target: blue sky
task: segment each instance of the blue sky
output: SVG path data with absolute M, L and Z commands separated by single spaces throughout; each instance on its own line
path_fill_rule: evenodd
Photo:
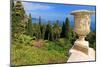
M 75 10 L 88 10 L 95 11 L 95 6 L 88 6 L 78 5 L 64 4 L 57 4 L 47 3 L 33 2 L 22 2 L 22 3 L 27 14 L 27 15 L 31 14 L 32 18 L 38 18 L 40 15 L 42 18 L 43 19 L 53 21 L 57 20 L 64 21 L 67 16 L 70 20 L 70 21 L 74 21 L 74 19 L 72 15 L 70 15 L 71 12 Z M 91 20 L 92 19 L 91 21 L 93 22 L 94 25 L 95 23 L 95 14 L 91 16 Z
M 70 15 L 71 12 L 75 10 L 82 10 L 80 9 L 85 10 L 83 9 L 88 10 L 90 10 L 95 11 L 95 7 L 93 6 L 86 6 L 76 5 L 62 4 L 52 4 L 44 3 L 30 2 L 23 2 L 23 5 L 25 10 L 27 14 L 31 14 L 33 18 L 38 18 L 40 16 L 46 20 L 49 20 L 47 19 L 52 20 L 59 20 L 57 19 L 62 20 L 64 20 L 66 17 L 73 18 L 72 15 Z M 92 19 L 95 20 L 95 15 L 92 15 Z

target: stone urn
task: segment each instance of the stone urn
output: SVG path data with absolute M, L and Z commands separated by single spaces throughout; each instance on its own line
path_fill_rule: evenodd
M 90 29 L 90 20 L 91 22 L 90 17 L 94 12 L 93 11 L 83 10 L 76 10 L 78 11 L 74 11 L 70 14 L 73 15 L 74 15 L 74 22 L 75 20 L 74 28 L 74 32 L 78 35 L 80 40 L 84 40 L 84 38 L 85 38 L 88 33 L 89 35 Z
M 70 57 L 68 61 L 68 62 L 72 61 L 70 62 L 79 61 L 88 61 L 89 59 L 89 42 L 84 40 L 86 39 L 85 38 L 88 33 L 89 35 L 90 29 L 90 25 L 91 19 L 90 18 L 93 13 L 94 15 L 94 12 L 93 11 L 83 10 L 78 10 L 74 11 L 70 14 L 74 16 L 74 31 L 77 35 L 79 37 L 74 43 L 73 47 L 70 49 L 69 54 L 70 52 Z M 94 59 L 94 54 L 92 58 Z

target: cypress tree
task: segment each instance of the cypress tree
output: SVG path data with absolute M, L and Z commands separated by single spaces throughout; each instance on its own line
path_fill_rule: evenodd
M 32 18 L 30 13 L 29 16 L 27 27 L 27 34 L 32 37 L 33 35 L 32 24 Z
M 46 27 L 47 26 L 43 24 L 41 27 L 41 38 L 44 39 L 45 35 Z
M 65 23 L 65 36 L 69 41 L 70 37 L 70 22 L 68 18 L 66 18 Z
M 46 26 L 45 35 L 45 39 L 52 40 L 52 24 L 51 26 L 50 21 L 48 21 L 48 24 Z
M 62 27 L 61 36 L 62 38 L 65 37 L 65 25 L 64 21 Z
M 39 16 L 39 28 L 38 33 L 39 37 L 37 38 L 41 39 L 42 37 L 41 33 L 42 35 L 41 23 L 41 16 Z

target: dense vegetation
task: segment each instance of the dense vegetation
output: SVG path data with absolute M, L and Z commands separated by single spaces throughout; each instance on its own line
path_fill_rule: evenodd
M 61 63 L 66 62 L 69 56 L 68 53 L 69 50 L 72 46 L 77 37 L 74 33 L 72 27 L 70 27 L 70 22 L 68 18 L 66 16 L 66 18 L 62 25 L 59 25 L 60 20 L 55 20 L 57 21 L 53 24 L 51 24 L 49 20 L 47 23 L 49 24 L 46 24 L 42 23 L 41 19 L 43 18 L 40 16 L 39 15 L 38 21 L 37 23 L 33 23 L 32 20 L 31 13 L 28 17 L 26 14 L 21 2 L 19 1 L 15 2 L 17 3 L 12 2 L 12 33 L 11 37 L 12 35 L 11 50 L 11 64 L 14 65 L 22 65 L 35 64 L 39 64 L 56 63 Z M 95 40 L 96 36 L 95 32 L 90 32 L 90 33 L 87 37 L 86 39 L 90 42 L 91 45 L 90 46 L 94 48 L 95 48 L 95 44 L 96 44 Z

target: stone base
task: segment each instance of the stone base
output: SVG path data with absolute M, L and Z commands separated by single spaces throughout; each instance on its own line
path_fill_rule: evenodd
M 81 41 L 77 39 L 75 42 L 73 47 L 71 48 L 74 49 L 78 51 L 80 51 L 86 54 L 88 54 L 88 51 L 89 45 L 88 41 Z
M 70 49 L 70 56 L 67 62 L 74 62 L 87 61 L 91 61 L 95 60 L 95 50 L 94 52 L 93 48 L 89 48 L 89 44 L 88 41 L 82 41 L 76 40 L 73 47 Z

